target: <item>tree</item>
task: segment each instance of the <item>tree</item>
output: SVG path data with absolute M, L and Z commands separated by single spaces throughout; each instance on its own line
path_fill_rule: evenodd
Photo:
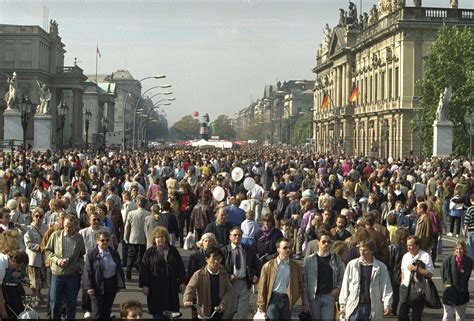
M 466 140 L 467 124 L 463 121 L 467 110 L 472 110 L 474 103 L 474 38 L 472 30 L 468 28 L 461 29 L 456 27 L 448 27 L 444 26 L 438 30 L 438 37 L 425 60 L 425 78 L 417 82 L 417 88 L 420 94 L 420 111 L 417 111 L 419 120 L 412 123 L 412 127 L 421 138 L 423 143 L 423 154 L 432 155 L 433 129 L 432 125 L 436 117 L 436 111 L 440 93 L 447 87 L 452 86 L 452 97 L 448 107 L 448 115 L 454 126 L 453 135 L 453 154 L 466 154 L 469 140 Z
M 182 140 L 197 139 L 199 136 L 199 128 L 200 126 L 198 120 L 189 115 L 183 117 L 172 126 L 170 130 L 172 131 L 173 135 L 175 135 L 176 139 Z
M 235 130 L 233 126 L 231 125 L 231 121 L 227 115 L 221 115 L 216 118 L 216 120 L 211 124 L 212 134 L 212 135 L 221 137 L 219 138 L 222 139 L 235 139 L 237 135 Z
M 312 137 L 311 129 L 312 127 L 312 113 L 308 112 L 297 116 L 295 121 L 292 125 L 291 142 L 292 145 L 299 145 L 307 143 L 308 141 L 307 139 Z
M 248 124 L 239 131 L 237 133 L 237 139 L 245 141 L 248 140 L 256 140 L 260 142 L 264 142 L 264 132 L 261 127 L 261 119 L 262 119 L 261 115 L 255 118 L 251 119 Z

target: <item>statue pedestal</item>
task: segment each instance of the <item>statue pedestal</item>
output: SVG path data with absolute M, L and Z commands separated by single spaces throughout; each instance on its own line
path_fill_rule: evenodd
M 433 156 L 450 156 L 452 153 L 453 137 L 453 124 L 450 120 L 444 121 L 439 121 L 435 120 L 433 124 L 434 131 L 433 138 Z
M 34 115 L 34 144 L 33 146 L 34 150 L 44 151 L 48 149 L 52 149 L 52 116 L 49 114 Z
M 4 140 L 19 140 L 14 143 L 20 146 L 23 142 L 23 129 L 21 123 L 21 116 L 19 112 L 15 110 L 5 110 L 3 114 L 4 120 Z

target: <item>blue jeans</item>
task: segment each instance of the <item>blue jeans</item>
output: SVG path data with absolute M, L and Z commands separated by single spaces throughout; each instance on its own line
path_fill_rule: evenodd
M 467 235 L 467 245 L 468 251 L 467 255 L 472 259 L 474 260 L 474 232 L 468 232 Z
M 289 301 L 287 296 L 278 296 L 272 295 L 272 296 L 268 305 L 266 313 L 269 320 L 290 320 L 291 318 L 291 312 L 289 306 Z
M 370 304 L 363 304 L 359 303 L 358 305 L 351 315 L 349 319 L 349 321 L 368 321 L 370 320 L 371 308 Z
M 309 300 L 310 309 L 312 317 L 312 320 L 334 320 L 335 298 L 328 294 L 324 295 L 316 295 L 315 300 Z
M 65 294 L 66 297 L 67 315 L 67 320 L 74 320 L 76 313 L 77 298 L 79 289 L 80 281 L 80 276 L 77 272 L 76 274 L 68 276 L 61 276 L 53 274 L 51 279 L 50 300 L 50 306 L 52 313 L 52 319 L 61 319 L 61 308 Z

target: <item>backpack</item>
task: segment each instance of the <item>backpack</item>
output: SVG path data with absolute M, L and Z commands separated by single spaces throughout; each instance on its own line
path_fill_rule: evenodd
M 442 232 L 442 225 L 439 218 L 433 210 L 429 210 L 428 213 L 430 219 L 432 223 L 433 230 L 433 234 L 441 234 Z

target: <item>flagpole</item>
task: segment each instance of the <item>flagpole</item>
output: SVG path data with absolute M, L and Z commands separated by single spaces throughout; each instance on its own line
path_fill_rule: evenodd
M 97 43 L 96 52 L 96 72 L 95 76 L 96 84 L 98 83 L 98 45 Z

